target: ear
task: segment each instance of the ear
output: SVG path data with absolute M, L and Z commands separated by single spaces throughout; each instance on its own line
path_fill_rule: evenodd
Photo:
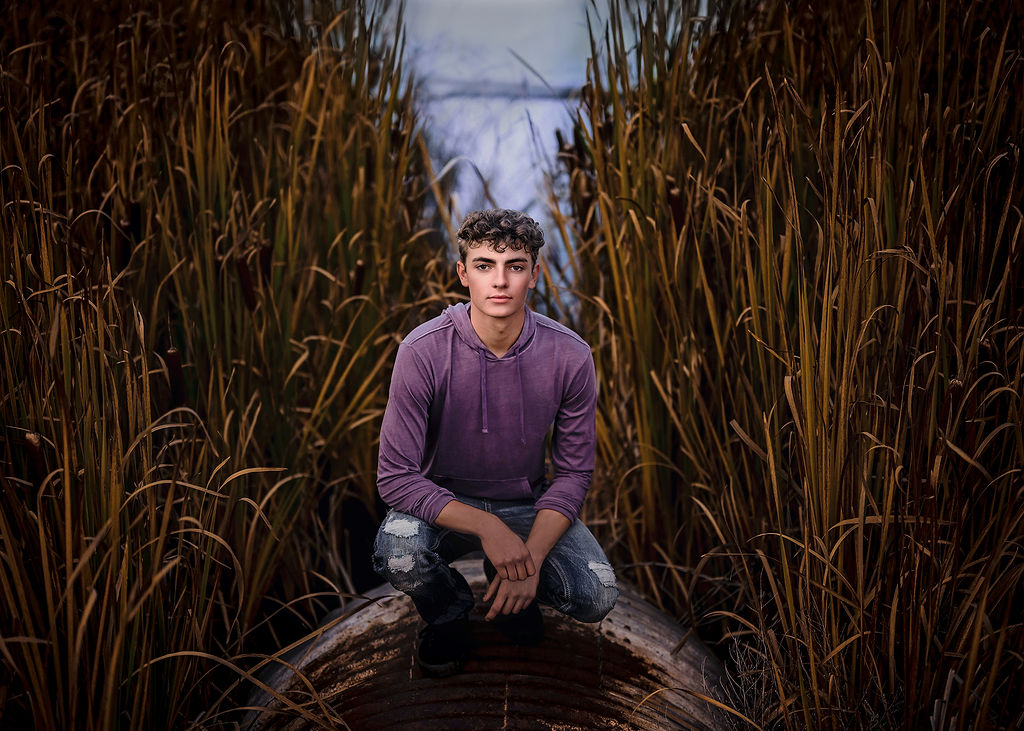
M 541 271 L 541 267 L 539 263 L 534 265 L 529 285 L 529 289 L 534 289 L 538 282 Z
M 456 265 L 457 273 L 459 277 L 460 281 L 463 286 L 469 286 L 469 284 L 466 267 L 463 261 L 459 260 Z

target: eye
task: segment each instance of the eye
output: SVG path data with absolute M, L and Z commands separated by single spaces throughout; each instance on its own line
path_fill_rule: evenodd
M 520 272 L 525 270 L 524 266 L 519 264 L 516 264 L 511 266 L 512 271 L 516 272 Z

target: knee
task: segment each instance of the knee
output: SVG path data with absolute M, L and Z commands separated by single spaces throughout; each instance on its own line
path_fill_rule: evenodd
M 415 584 L 418 570 L 423 564 L 423 555 L 427 548 L 421 536 L 422 521 L 400 514 L 389 513 L 379 530 L 374 545 L 372 560 L 373 568 L 377 574 L 397 588 Z
M 602 621 L 614 607 L 619 594 L 617 587 L 600 587 L 589 600 L 579 602 L 571 613 L 574 619 L 587 623 L 596 623 Z
M 594 623 L 602 621 L 613 608 L 619 595 L 619 591 L 613 570 L 609 563 L 591 561 L 588 566 L 584 579 L 580 581 L 565 613 L 579 621 L 587 623 Z

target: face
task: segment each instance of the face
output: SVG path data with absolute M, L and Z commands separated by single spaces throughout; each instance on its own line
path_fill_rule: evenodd
M 468 249 L 465 262 L 457 262 L 457 270 L 462 284 L 469 288 L 472 311 L 488 317 L 499 319 L 519 316 L 524 310 L 528 291 L 536 286 L 540 270 L 539 264 L 531 265 L 531 257 L 527 250 L 515 250 L 508 248 L 501 254 L 484 245 Z

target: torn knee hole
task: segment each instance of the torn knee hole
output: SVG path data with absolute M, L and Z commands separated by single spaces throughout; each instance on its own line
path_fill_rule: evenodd
M 597 577 L 599 582 L 606 587 L 615 587 L 616 583 L 614 571 L 609 563 L 592 561 L 588 563 L 588 567 Z
M 414 566 L 414 557 L 411 555 L 405 555 L 401 556 L 396 556 L 388 559 L 388 569 L 395 572 L 411 572 Z
M 401 538 L 409 538 L 418 534 L 419 528 L 417 523 L 406 518 L 396 518 L 388 521 L 384 527 L 384 532 Z

